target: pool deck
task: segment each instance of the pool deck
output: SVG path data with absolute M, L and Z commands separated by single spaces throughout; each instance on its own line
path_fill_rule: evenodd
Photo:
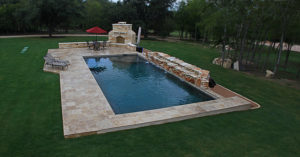
M 192 118 L 218 114 L 222 113 L 259 108 L 258 104 L 238 94 L 233 92 L 226 88 L 218 85 L 213 89 L 204 90 L 218 99 L 208 101 L 159 109 L 115 115 L 112 109 L 85 62 L 82 56 L 100 56 L 126 54 L 136 54 L 138 53 L 124 48 L 110 47 L 105 50 L 97 51 L 89 50 L 85 48 L 53 49 L 48 50 L 53 56 L 62 59 L 69 60 L 71 64 L 65 71 L 53 69 L 45 65 L 44 66 L 44 71 L 59 74 L 60 78 L 61 104 L 63 123 L 64 138 L 70 138 L 93 134 L 97 134 L 140 127 L 177 121 Z

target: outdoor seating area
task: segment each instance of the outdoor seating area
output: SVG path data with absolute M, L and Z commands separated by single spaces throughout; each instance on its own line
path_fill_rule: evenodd
M 68 60 L 63 60 L 59 58 L 55 57 L 54 57 L 49 53 L 47 53 L 45 57 L 44 55 L 45 64 L 45 68 L 51 71 L 57 71 L 54 69 L 65 70 L 69 67 L 70 63 Z M 103 50 L 103 53 L 109 46 L 109 41 L 91 41 L 93 42 L 87 41 L 86 44 L 83 44 L 83 42 L 77 43 L 62 43 L 68 45 L 63 48 L 74 48 L 75 45 L 75 48 L 79 48 L 88 47 L 88 50 L 98 51 Z M 49 67 L 50 66 L 53 70 L 50 70 Z
M 108 48 L 109 44 L 109 42 L 105 41 L 93 41 L 91 42 L 87 41 L 86 44 L 87 42 L 87 46 L 89 50 L 93 50 L 98 51 L 103 50 L 107 48 Z

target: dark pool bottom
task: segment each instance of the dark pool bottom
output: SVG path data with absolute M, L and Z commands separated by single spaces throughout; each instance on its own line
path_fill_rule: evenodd
M 163 108 L 173 106 L 186 104 L 204 101 L 213 100 L 213 98 L 174 76 L 157 67 L 136 55 L 132 55 L 128 56 L 119 56 L 84 58 L 97 82 L 111 106 L 115 114 L 119 114 L 149 110 Z

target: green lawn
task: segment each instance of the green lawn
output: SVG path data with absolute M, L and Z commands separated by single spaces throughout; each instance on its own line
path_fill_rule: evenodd
M 204 156 L 300 156 L 300 91 L 249 75 L 219 67 L 211 64 L 212 59 L 220 54 L 214 49 L 205 49 L 198 45 L 186 43 L 173 43 L 147 40 L 142 42 L 142 46 L 154 50 L 165 52 L 180 58 L 185 61 L 211 71 L 212 77 L 219 83 L 261 104 L 261 109 L 217 115 L 193 119 L 172 123 L 104 134 L 87 136 L 73 139 L 64 139 L 63 134 L 60 100 L 59 79 L 58 75 L 43 72 L 43 57 L 49 48 L 58 48 L 58 42 L 65 41 L 83 41 L 95 39 L 91 37 L 68 37 L 64 38 L 28 38 L 0 39 L 0 92 L 0 157 L 20 156 L 41 157 L 48 156 L 52 157 L 57 156 L 157 156 L 199 157 Z M 29 46 L 28 51 L 23 54 L 19 53 L 25 46 Z

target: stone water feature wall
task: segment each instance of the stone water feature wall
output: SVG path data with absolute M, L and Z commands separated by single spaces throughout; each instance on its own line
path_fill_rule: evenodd
M 205 70 L 202 69 L 176 58 L 164 53 L 160 52 L 153 52 L 149 50 L 145 49 L 143 54 L 146 59 L 154 63 L 162 68 L 188 82 L 197 86 L 197 87 L 208 88 L 209 80 L 210 74 L 209 76 L 209 71 Z

